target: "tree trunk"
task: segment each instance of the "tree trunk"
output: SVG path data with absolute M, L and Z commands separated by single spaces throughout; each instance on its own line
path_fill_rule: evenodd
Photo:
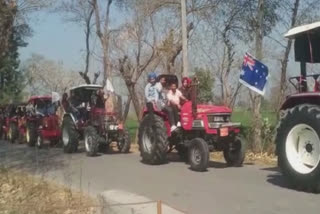
M 129 93 L 130 96 L 132 100 L 132 104 L 133 103 L 137 118 L 138 118 L 138 121 L 141 121 L 142 113 L 141 115 L 142 111 L 142 110 L 138 95 L 137 94 L 135 91 L 135 85 L 133 84 L 127 86 Z
M 285 94 L 287 87 L 286 81 L 287 71 L 288 60 L 292 45 L 292 39 L 288 39 L 283 58 L 281 61 L 281 70 L 280 89 L 280 94 L 279 94 L 277 110 L 279 110 L 283 102 Z M 297 15 L 299 7 L 300 0 L 295 0 L 294 6 L 291 19 L 291 28 L 295 26 L 296 22 Z
M 131 100 L 132 101 L 130 96 L 128 96 L 128 99 L 125 105 L 125 108 L 122 115 L 122 120 L 124 123 L 127 119 L 128 114 L 130 109 L 131 104 Z
M 89 14 L 89 16 L 87 20 L 86 21 L 86 29 L 85 33 L 86 37 L 86 60 L 84 76 L 83 78 L 84 78 L 87 84 L 90 84 L 90 80 L 88 76 L 90 61 L 90 53 L 91 55 L 90 48 L 90 44 L 91 26 L 91 20 L 93 13 L 94 10 L 92 9 Z
M 111 72 L 109 70 L 109 62 L 108 64 L 109 57 L 108 53 L 109 37 L 109 24 L 110 8 L 113 1 L 114 0 L 108 0 L 106 12 L 106 16 L 104 22 L 104 31 L 102 34 L 101 25 L 101 19 L 98 5 L 97 0 L 92 0 L 93 8 L 94 6 L 95 17 L 96 23 L 97 35 L 99 38 L 102 47 L 103 53 L 103 70 L 104 68 L 103 77 L 103 87 L 104 85 L 105 87 L 107 78 L 109 78 Z
M 254 152 L 262 152 L 262 141 L 261 137 L 262 121 L 260 109 L 261 109 L 261 96 L 254 93 L 253 97 L 252 101 L 253 101 L 252 105 L 253 109 L 252 108 L 253 114 L 253 145 L 252 143 L 253 148 L 252 148 Z M 255 34 L 255 51 L 256 57 L 258 60 L 262 60 L 263 56 L 262 52 L 263 44 L 263 26 L 264 4 L 264 0 L 259 0 L 258 4 L 257 21 L 257 26 Z

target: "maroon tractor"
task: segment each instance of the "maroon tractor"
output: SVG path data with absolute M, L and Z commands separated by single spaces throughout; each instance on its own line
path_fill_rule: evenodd
M 160 164 L 166 162 L 167 158 L 167 153 L 175 149 L 183 160 L 188 161 L 192 170 L 199 171 L 205 171 L 208 166 L 210 152 L 217 151 L 223 151 L 224 156 L 228 166 L 242 166 L 245 156 L 245 142 L 239 137 L 240 129 L 240 123 L 235 123 L 231 122 L 231 115 L 232 111 L 228 107 L 203 104 L 197 104 L 197 84 L 195 80 L 191 87 L 191 100 L 184 103 L 181 108 L 180 117 L 181 127 L 171 133 L 170 126 L 167 113 L 161 111 L 154 105 L 149 103 L 143 113 L 143 117 L 139 129 L 139 146 L 140 152 L 143 162 L 150 164 Z M 159 75 L 158 80 L 165 78 L 166 85 L 163 87 L 167 87 L 172 83 L 178 84 L 178 78 L 174 75 Z
M 62 135 L 64 151 L 66 153 L 71 153 L 76 152 L 78 148 L 79 140 L 84 139 L 85 149 L 88 156 L 95 156 L 99 151 L 104 152 L 108 150 L 110 143 L 117 142 L 117 146 L 120 152 L 125 153 L 129 152 L 131 143 L 128 131 L 124 128 L 123 123 L 119 120 L 115 112 L 109 112 L 105 105 L 106 97 L 100 85 L 86 84 L 88 85 L 81 85 L 70 89 L 70 97 L 66 100 L 62 101 L 66 112 L 63 119 L 62 130 Z
M 286 35 L 287 38 L 294 40 L 295 61 L 300 62 L 301 73 L 300 76 L 290 78 L 289 81 L 296 88 L 296 93 L 288 96 L 281 107 L 280 116 L 280 120 L 277 127 L 276 142 L 276 152 L 278 156 L 278 164 L 283 174 L 291 186 L 297 189 L 312 192 L 320 192 L 320 94 L 319 79 L 320 73 L 311 75 L 307 75 L 306 69 L 309 62 L 311 68 L 313 63 L 320 63 L 320 21 L 312 24 L 302 26 L 291 29 Z
M 57 145 L 61 138 L 61 133 L 59 123 L 59 118 L 56 113 L 58 104 L 52 102 L 52 96 L 31 96 L 28 102 L 27 108 L 26 125 L 27 123 L 26 138 L 27 144 L 32 147 L 35 146 L 38 148 L 42 148 L 43 144 L 46 142 L 50 142 L 51 145 Z

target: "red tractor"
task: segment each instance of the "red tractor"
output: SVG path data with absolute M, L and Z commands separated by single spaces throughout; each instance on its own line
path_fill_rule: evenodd
M 28 145 L 32 147 L 35 146 L 42 149 L 43 143 L 49 141 L 51 145 L 57 145 L 61 138 L 61 133 L 59 123 L 59 118 L 56 113 L 58 104 L 52 102 L 52 96 L 33 96 L 28 100 L 27 111 L 27 115 L 26 122 L 27 120 L 26 140 Z
M 103 86 L 91 84 L 86 84 L 71 88 L 70 91 L 70 96 L 68 100 L 62 100 L 66 112 L 63 119 L 62 130 L 62 135 L 64 151 L 66 153 L 72 153 L 77 151 L 79 140 L 84 139 L 85 149 L 88 156 L 94 156 L 100 151 L 105 152 L 108 150 L 110 143 L 117 142 L 117 145 L 120 152 L 125 153 L 129 152 L 131 143 L 129 133 L 124 127 L 123 123 L 119 120 L 115 112 L 108 112 L 105 107 L 105 100 L 104 95 L 98 93 L 103 91 Z M 98 98 L 100 102 L 97 101 Z
M 283 174 L 293 188 L 311 192 L 320 192 L 320 95 L 319 78 L 320 74 L 307 75 L 306 68 L 306 63 L 320 63 L 320 21 L 312 24 L 302 26 L 291 29 L 286 35 L 287 38 L 294 40 L 295 60 L 300 63 L 301 73 L 299 77 L 293 77 L 289 79 L 296 89 L 297 92 L 287 97 L 281 108 L 280 115 L 280 120 L 277 127 L 276 141 L 276 152 L 278 156 L 278 164 Z M 309 79 L 314 81 L 307 81 Z
M 197 104 L 196 94 L 197 85 L 195 81 L 191 88 L 192 92 L 192 96 L 191 101 L 185 102 L 181 108 L 180 116 L 181 128 L 171 133 L 168 115 L 164 112 L 157 109 L 156 105 L 148 104 L 146 109 L 144 109 L 143 116 L 139 129 L 139 146 L 140 152 L 143 162 L 150 164 L 160 164 L 166 162 L 167 153 L 175 148 L 182 159 L 189 161 L 192 170 L 199 171 L 205 171 L 208 166 L 210 152 L 217 151 L 223 151 L 224 156 L 228 166 L 242 166 L 245 156 L 245 145 L 244 141 L 240 139 L 239 135 L 240 131 L 240 123 L 235 123 L 231 122 L 231 115 L 232 111 L 227 107 L 201 104 Z M 178 78 L 174 75 L 159 75 L 158 80 L 165 78 L 166 85 L 163 87 L 167 87 L 173 83 L 178 84 Z

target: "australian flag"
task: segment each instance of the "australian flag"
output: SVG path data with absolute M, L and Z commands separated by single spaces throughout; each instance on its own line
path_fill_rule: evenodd
M 246 53 L 244 59 L 243 65 L 242 66 L 242 70 L 239 81 L 244 85 L 254 91 L 262 95 L 264 95 L 265 91 L 265 88 L 267 81 L 269 73 L 268 71 L 268 67 L 257 60 L 250 55 L 250 54 Z

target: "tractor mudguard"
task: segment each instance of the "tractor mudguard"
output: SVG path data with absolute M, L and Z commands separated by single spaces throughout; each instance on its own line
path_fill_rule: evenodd
M 74 124 L 76 124 L 76 120 L 74 116 L 70 113 L 65 113 L 63 118 L 68 117 L 70 117 L 72 120 Z
M 295 94 L 288 96 L 284 103 L 282 105 L 280 109 L 281 110 L 285 110 L 301 104 L 305 104 L 320 105 L 320 93 L 318 92 L 308 92 L 304 93 Z

